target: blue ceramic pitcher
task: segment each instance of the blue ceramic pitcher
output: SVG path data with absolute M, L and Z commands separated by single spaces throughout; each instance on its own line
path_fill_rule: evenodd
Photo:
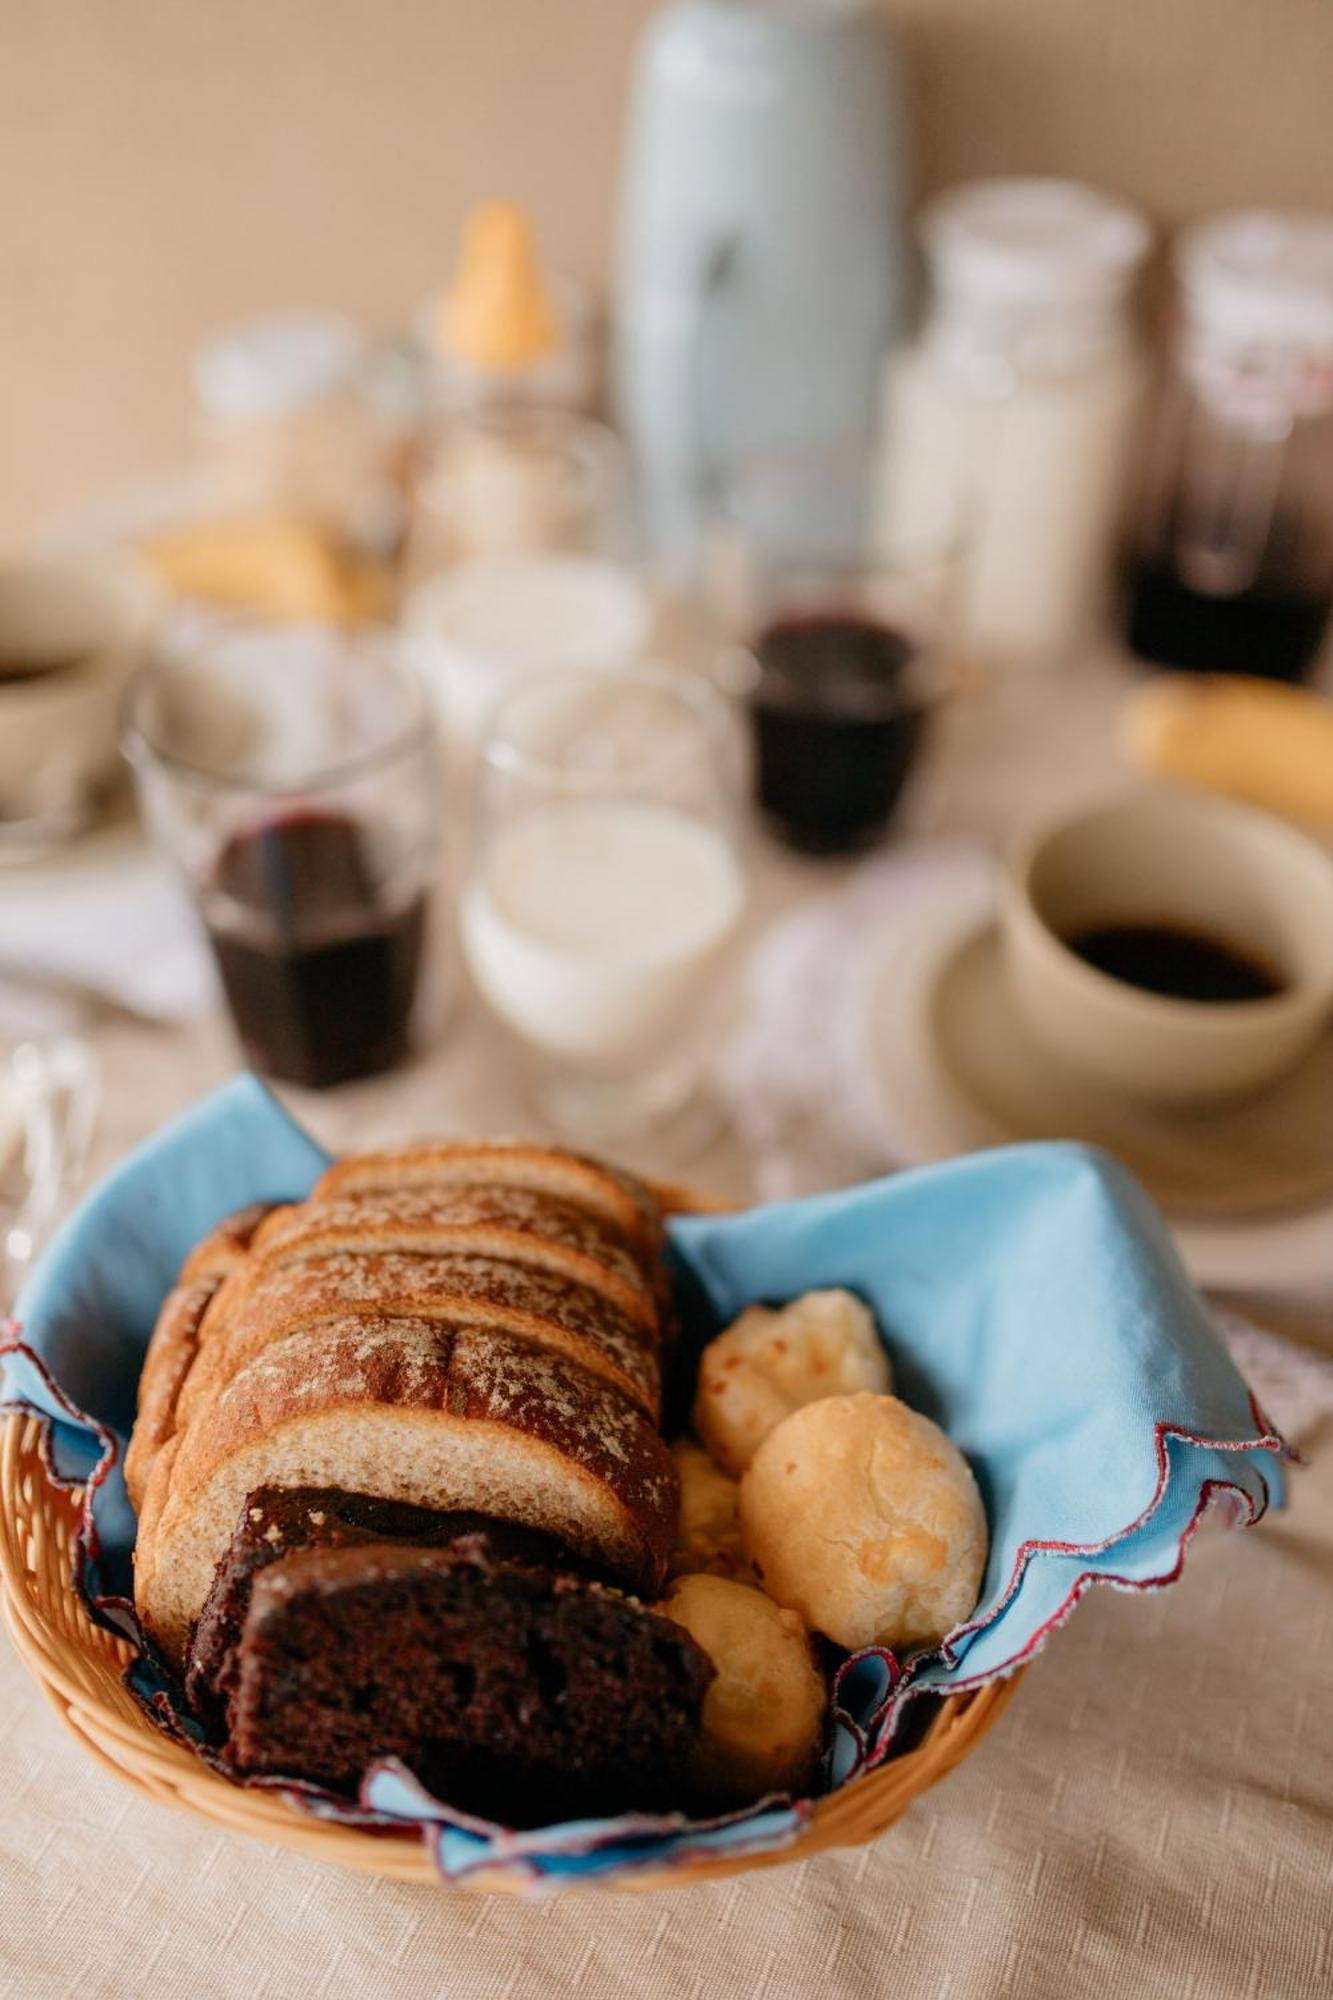
M 619 418 L 639 461 L 647 527 L 657 554 L 685 570 L 697 551 L 708 485 L 755 451 L 827 444 L 866 432 L 873 421 L 881 362 L 904 317 L 907 265 L 902 225 L 905 169 L 896 51 L 885 23 L 864 0 L 679 0 L 652 18 L 639 50 L 630 117 L 618 268 L 615 371 Z

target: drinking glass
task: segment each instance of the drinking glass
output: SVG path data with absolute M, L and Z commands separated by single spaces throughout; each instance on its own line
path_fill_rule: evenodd
M 709 548 L 712 602 L 738 649 L 731 655 L 753 730 L 755 800 L 768 827 L 789 846 L 819 855 L 856 852 L 883 837 L 925 741 L 931 712 L 953 685 L 962 538 L 920 540 L 887 530 L 879 514 L 875 463 L 861 446 L 760 456 L 741 467 L 720 495 Z
M 483 559 L 556 552 L 609 559 L 630 555 L 634 545 L 629 463 L 623 443 L 607 425 L 576 413 L 554 409 L 497 408 L 452 416 L 441 422 L 424 450 L 415 483 L 406 565 L 409 580 L 415 583 L 453 565 Z
M 720 985 L 719 966 L 741 916 L 745 889 L 736 843 L 736 789 L 731 718 L 726 704 L 706 682 L 683 670 L 641 665 L 620 672 L 570 671 L 516 686 L 499 704 L 480 758 L 473 859 L 460 910 L 465 957 L 482 996 L 530 1055 L 539 1107 L 557 1130 L 590 1143 L 621 1141 L 659 1126 L 689 1104 L 700 1080 Z
M 149 826 L 184 873 L 213 949 L 232 1019 L 248 1062 L 266 1075 L 318 1089 L 387 1070 L 406 1058 L 425 947 L 428 902 L 438 858 L 438 775 L 428 698 L 392 633 L 298 627 L 233 629 L 198 651 L 156 661 L 130 686 L 123 738 Z

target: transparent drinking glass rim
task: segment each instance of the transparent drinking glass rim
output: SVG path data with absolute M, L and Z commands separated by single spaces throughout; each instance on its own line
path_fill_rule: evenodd
M 438 421 L 418 490 L 419 499 L 430 510 L 447 511 L 457 475 L 441 457 L 450 444 L 478 434 L 502 442 L 530 435 L 542 442 L 551 442 L 562 455 L 573 481 L 586 490 L 602 481 L 618 489 L 627 486 L 629 478 L 628 452 L 621 437 L 610 424 L 579 411 L 538 406 L 528 409 L 518 407 L 447 414 Z
M 159 654 L 142 665 L 127 684 L 119 705 L 119 739 L 123 755 L 136 770 L 148 762 L 217 792 L 248 793 L 271 798 L 293 797 L 316 790 L 331 790 L 393 763 L 412 750 L 427 747 L 434 741 L 435 727 L 429 692 L 420 674 L 405 656 L 404 637 L 396 628 L 381 624 L 357 626 L 352 642 L 359 648 L 364 644 L 399 677 L 415 709 L 403 727 L 382 744 L 313 770 L 299 778 L 277 781 L 215 770 L 178 755 L 154 739 L 138 713 L 149 690 L 175 672 L 201 663 L 239 637 L 262 637 L 273 628 L 261 622 L 237 622 L 212 640 L 179 655 Z
M 659 750 L 634 767 L 609 774 L 575 769 L 523 748 L 504 733 L 504 720 L 524 702 L 563 689 L 613 692 L 637 686 L 669 695 L 692 713 L 715 750 L 724 749 L 729 723 L 727 699 L 705 676 L 694 669 L 655 662 L 638 662 L 622 668 L 564 668 L 525 679 L 501 694 L 489 716 L 481 753 L 482 762 L 498 772 L 531 778 L 572 791 L 603 791 L 611 781 L 620 785 L 657 778 L 689 754 L 693 746 L 684 745 L 665 754 Z
M 883 694 L 849 712 L 877 722 L 887 722 L 901 716 L 926 714 L 947 704 L 957 692 L 961 677 L 941 660 L 938 648 L 928 645 L 907 661 Z M 722 656 L 722 667 L 734 692 L 743 699 L 752 699 L 765 688 L 792 687 L 799 693 L 801 684 L 787 673 L 761 658 L 757 643 L 736 643 L 726 649 Z

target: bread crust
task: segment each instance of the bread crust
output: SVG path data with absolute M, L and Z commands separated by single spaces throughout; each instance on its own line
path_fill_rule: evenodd
M 256 1202 L 225 1217 L 189 1254 L 182 1265 L 179 1282 L 183 1284 L 208 1276 L 225 1276 L 246 1254 L 258 1229 L 274 1211 L 274 1204 Z
M 334 1163 L 316 1185 L 311 1198 L 320 1202 L 353 1194 L 390 1192 L 413 1187 L 441 1187 L 479 1180 L 533 1193 L 554 1195 L 624 1233 L 648 1265 L 659 1254 L 663 1233 L 660 1207 L 651 1190 L 634 1176 L 583 1155 L 531 1144 L 489 1141 L 423 1142 L 395 1150 L 353 1155 Z
M 344 1250 L 465 1251 L 504 1256 L 519 1264 L 553 1270 L 584 1283 L 655 1331 L 658 1321 L 652 1288 L 622 1235 L 566 1203 L 524 1190 L 470 1183 L 454 1188 L 420 1187 L 315 1201 L 272 1214 L 254 1236 L 255 1251 L 274 1261 L 290 1261 Z M 249 1266 L 218 1308 L 228 1314 L 244 1300 Z
M 216 1275 L 176 1286 L 167 1296 L 152 1335 L 140 1379 L 136 1419 L 124 1462 L 124 1478 L 131 1503 L 139 1513 L 155 1459 L 176 1431 L 180 1394 L 197 1360 L 200 1325 L 221 1281 Z
M 661 1371 L 656 1341 L 634 1320 L 586 1285 L 551 1272 L 476 1255 L 378 1252 L 357 1255 L 344 1252 L 290 1264 L 259 1259 L 248 1276 L 243 1312 L 211 1320 L 177 1400 L 179 1421 L 186 1423 L 202 1402 L 272 1343 L 326 1322 L 369 1311 L 381 1316 L 494 1326 L 569 1355 L 626 1392 L 655 1423 L 660 1415 Z
M 223 1219 L 186 1258 L 177 1283 L 164 1302 L 148 1344 L 138 1386 L 137 1417 L 124 1462 L 124 1476 L 131 1503 L 139 1512 L 153 1463 L 177 1427 L 178 1399 L 194 1365 L 209 1305 L 226 1276 L 243 1262 L 257 1228 L 269 1211 L 269 1204 L 254 1204 Z

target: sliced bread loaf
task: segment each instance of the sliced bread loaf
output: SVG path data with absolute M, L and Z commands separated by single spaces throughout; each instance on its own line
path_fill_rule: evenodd
M 158 1455 L 148 1482 L 136 1555 L 136 1603 L 144 1624 L 169 1661 L 178 1665 L 246 1495 L 257 1486 L 331 1485 L 426 1507 L 471 1509 L 546 1531 L 646 1595 L 660 1589 L 674 1526 L 678 1491 L 674 1463 L 656 1429 L 628 1397 L 580 1364 L 502 1331 L 367 1317 L 337 1321 L 275 1343 L 229 1381 Z

